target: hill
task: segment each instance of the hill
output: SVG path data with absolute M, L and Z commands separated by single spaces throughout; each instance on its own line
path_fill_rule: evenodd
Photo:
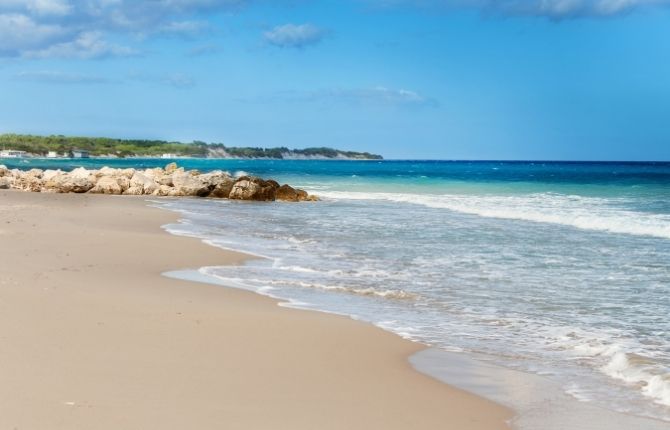
M 59 154 L 68 153 L 76 149 L 89 151 L 92 156 L 137 157 L 159 157 L 165 154 L 173 154 L 177 156 L 213 158 L 260 158 L 283 159 L 383 159 L 380 155 L 363 152 L 345 151 L 323 147 L 300 149 L 290 149 L 286 147 L 266 148 L 228 147 L 219 143 L 208 143 L 197 141 L 191 143 L 173 142 L 157 140 L 119 139 L 99 137 L 71 137 L 59 135 L 45 136 L 10 134 L 2 134 L 0 138 L 0 148 L 24 151 L 39 156 L 44 156 L 53 151 Z

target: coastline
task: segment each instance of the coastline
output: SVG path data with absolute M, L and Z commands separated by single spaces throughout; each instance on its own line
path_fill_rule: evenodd
M 447 385 L 413 370 L 407 357 L 425 348 L 371 325 L 338 316 L 277 306 L 277 301 L 248 291 L 162 277 L 161 272 L 243 262 L 247 256 L 206 245 L 195 239 L 166 234 L 159 226 L 176 221 L 177 214 L 148 206 L 146 198 L 24 193 L 0 190 L 1 237 L 4 245 L 0 254 L 0 355 L 3 365 L 0 369 L 0 428 L 165 428 L 325 428 L 403 428 L 504 429 L 513 412 L 488 400 Z

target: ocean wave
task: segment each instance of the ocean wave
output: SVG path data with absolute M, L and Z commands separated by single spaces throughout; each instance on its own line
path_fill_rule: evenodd
M 612 355 L 610 360 L 606 365 L 601 368 L 602 372 L 611 377 L 622 381 L 632 386 L 639 388 L 643 395 L 651 398 L 657 403 L 666 406 L 670 406 L 670 375 L 666 372 L 661 374 L 652 361 L 638 355 L 627 353 L 623 351 L 618 351 Z
M 458 195 L 442 195 L 321 191 L 319 197 L 335 199 L 366 200 L 379 200 L 420 205 L 427 207 L 443 209 L 490 218 L 517 220 L 562 225 L 587 230 L 655 237 L 670 239 L 670 215 L 658 214 L 628 210 L 613 205 L 613 200 L 602 198 L 575 196 L 550 193 L 539 193 L 520 196 Z

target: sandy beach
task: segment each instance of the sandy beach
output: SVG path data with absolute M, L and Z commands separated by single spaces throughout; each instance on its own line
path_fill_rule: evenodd
M 172 270 L 241 263 L 247 256 L 208 246 L 195 239 L 173 236 L 161 230 L 161 225 L 176 221 L 176 214 L 149 207 L 145 198 L 84 195 L 38 194 L 1 191 L 0 200 L 0 429 L 420 429 L 505 429 L 512 412 L 489 401 L 444 384 L 414 371 L 406 358 L 423 347 L 370 325 L 330 314 L 282 308 L 274 300 L 245 291 L 166 278 L 161 273 Z

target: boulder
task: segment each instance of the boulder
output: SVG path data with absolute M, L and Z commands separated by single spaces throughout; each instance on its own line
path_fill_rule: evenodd
M 4 165 L 0 165 L 0 177 L 10 176 L 10 170 Z
M 144 174 L 140 172 L 135 172 L 130 181 L 130 188 L 136 189 L 132 191 L 135 192 L 138 188 L 141 192 L 138 194 L 152 194 L 158 187 L 155 181 Z
M 54 176 L 45 182 L 44 187 L 45 191 L 61 193 L 85 193 L 92 189 L 95 184 L 94 180 L 95 178 L 91 176 L 75 175 L 75 176 L 65 173 L 61 173 Z
M 119 183 L 117 179 L 111 176 L 104 176 L 99 178 L 97 182 L 94 187 L 90 191 L 90 193 L 97 194 L 116 194 L 114 195 L 122 194 L 123 190 Z
M 121 175 L 114 177 L 119 185 L 122 191 L 123 192 L 130 188 L 130 180 L 125 174 L 121 174 Z
M 290 201 L 295 202 L 299 201 L 298 194 L 297 190 L 290 186 L 286 184 L 284 184 L 277 189 L 276 194 L 276 200 L 285 201 Z
M 133 168 L 127 168 L 119 171 L 119 175 L 120 175 L 127 178 L 127 179 L 131 179 L 134 175 L 136 172 L 137 171 Z
M 12 185 L 12 182 L 10 177 L 5 176 L 1 176 L 0 179 L 0 189 L 10 189 Z
M 169 186 L 163 185 L 159 185 L 157 189 L 152 193 L 152 195 L 159 196 L 168 196 L 170 192 L 171 188 Z
M 123 195 L 143 195 L 144 193 L 144 189 L 141 187 L 136 186 L 132 186 L 123 192 Z
M 107 176 L 116 176 L 120 174 L 120 170 L 112 168 L 105 166 L 98 170 L 99 171 L 94 171 L 96 176 L 100 177 Z
M 224 178 L 215 185 L 213 190 L 210 192 L 209 197 L 218 198 L 229 198 L 235 182 L 232 178 L 228 177 Z
M 186 173 L 179 174 L 175 173 L 172 177 L 174 188 L 171 190 L 170 195 L 177 196 L 195 196 L 204 197 L 208 195 L 212 189 L 209 183 L 204 182 L 198 177 L 191 176 L 190 174 Z
M 46 182 L 50 181 L 53 178 L 58 175 L 62 174 L 63 172 L 59 170 L 45 170 L 42 176 L 42 179 Z
M 174 163 L 170 163 L 167 165 L 166 166 L 164 170 L 166 175 L 170 175 L 174 173 L 178 168 L 177 164 L 173 162 Z
M 74 178 L 90 178 L 91 176 L 95 176 L 98 171 L 94 170 L 88 170 L 82 167 L 80 167 L 75 169 L 68 173 L 68 175 Z
M 166 186 L 170 187 L 174 186 L 173 179 L 172 175 L 166 175 L 162 174 L 159 176 L 155 176 L 154 180 L 157 184 Z
M 42 177 L 43 171 L 39 169 L 31 169 L 30 171 L 24 172 L 17 170 L 13 170 L 11 173 L 14 179 L 13 184 L 14 188 L 17 188 L 25 191 L 34 192 L 41 192 L 44 184 Z
M 244 176 L 237 179 L 233 186 L 229 195 L 230 199 L 242 200 L 265 201 L 274 201 L 276 198 L 276 192 L 280 185 L 276 181 L 270 180 L 267 181 L 257 177 Z

